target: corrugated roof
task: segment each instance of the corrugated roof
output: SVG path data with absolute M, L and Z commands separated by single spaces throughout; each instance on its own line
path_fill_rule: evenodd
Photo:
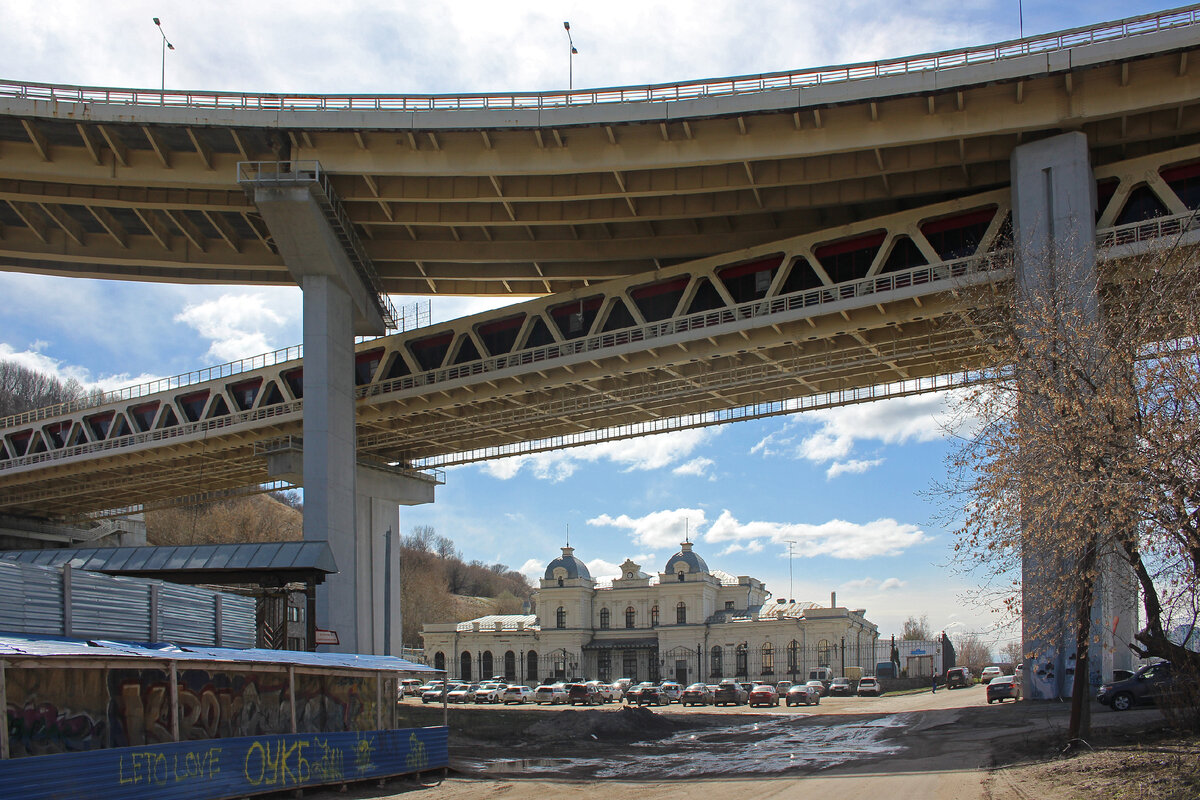
M 398 657 L 340 653 L 316 653 L 312 652 L 189 646 L 180 647 L 169 643 L 142 643 L 105 640 L 87 640 L 45 636 L 33 637 L 0 632 L 0 657 L 135 658 L 198 662 L 254 663 L 329 668 L 344 668 L 406 672 L 439 672 L 434 668 Z
M 495 630 L 496 623 L 500 623 L 503 630 L 539 630 L 537 615 L 487 615 L 482 617 L 459 623 L 456 630 L 463 631 L 473 631 L 475 622 L 479 624 L 481 632 Z
M 185 546 L 157 546 L 34 550 L 0 551 L 0 558 L 44 566 L 60 566 L 68 562 L 77 568 L 111 574 L 145 573 L 149 572 L 317 570 L 328 574 L 338 572 L 331 549 L 325 541 L 251 543 Z

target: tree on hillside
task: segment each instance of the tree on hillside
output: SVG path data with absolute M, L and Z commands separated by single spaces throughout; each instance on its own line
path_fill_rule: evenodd
M 1200 287 L 1195 256 L 1181 249 L 1102 263 L 1098 309 L 1088 286 L 1054 285 L 1038 296 L 1021 296 L 1010 286 L 971 296 L 964 324 L 991 347 L 997 366 L 981 373 L 981 382 L 964 394 L 960 410 L 978 424 L 950 457 L 951 481 L 943 487 L 962 523 L 956 535 L 957 558 L 995 580 L 1011 616 L 1023 615 L 1027 641 L 1066 642 L 1075 650 L 1073 705 L 1067 739 L 1074 741 L 1087 734 L 1091 671 L 1087 652 L 1104 622 L 1093 618 L 1097 585 L 1128 569 L 1141 587 L 1146 625 L 1128 645 L 1140 656 L 1168 657 L 1180 668 L 1200 675 L 1200 655 L 1185 652 L 1165 635 L 1171 621 L 1197 618 L 1200 557 Z M 1022 591 L 1036 598 L 1042 614 L 1022 606 Z
M 904 622 L 902 628 L 901 639 L 909 641 L 927 641 L 933 639 L 933 634 L 930 628 L 927 615 L 922 615 L 919 619 L 913 616 L 909 616 Z
M 40 372 L 11 361 L 0 361 L 0 417 L 83 399 L 90 394 L 76 379 L 63 380 Z

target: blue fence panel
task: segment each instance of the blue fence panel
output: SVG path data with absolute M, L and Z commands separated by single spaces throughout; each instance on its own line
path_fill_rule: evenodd
M 213 800 L 413 773 L 448 766 L 447 728 L 435 727 L 340 733 L 295 734 L 228 738 L 0 760 L 0 798 L 19 797 L 23 800 L 143 800 L 148 797 L 172 800 Z

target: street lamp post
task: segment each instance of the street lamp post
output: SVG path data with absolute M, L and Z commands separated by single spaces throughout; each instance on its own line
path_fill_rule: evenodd
M 161 74 L 160 93 L 165 93 L 165 54 L 168 49 L 173 50 L 175 49 L 174 45 L 168 40 L 162 28 L 160 18 L 154 16 L 153 21 L 159 31 L 162 38 L 162 53 Z
M 784 540 L 788 545 L 789 569 L 789 590 L 788 599 L 789 603 L 793 602 L 794 598 L 793 583 L 792 579 L 793 573 L 792 564 L 793 566 L 793 548 L 796 543 L 796 540 Z
M 568 35 L 569 45 L 569 91 L 573 91 L 573 56 L 579 53 L 573 44 L 569 21 L 564 21 L 563 26 Z

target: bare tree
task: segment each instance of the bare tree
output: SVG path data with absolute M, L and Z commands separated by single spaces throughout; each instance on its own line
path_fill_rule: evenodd
M 62 380 L 10 361 L 0 361 L 0 418 L 26 411 L 78 400 L 89 394 L 80 383 L 74 379 Z
M 904 622 L 902 628 L 901 639 L 911 641 L 927 641 L 933 639 L 933 634 L 930 627 L 927 615 L 922 615 L 919 619 L 913 616 L 908 617 Z
M 968 667 L 977 674 L 986 666 L 992 662 L 992 654 L 986 643 L 976 634 L 964 634 L 956 637 L 955 650 L 958 663 Z

